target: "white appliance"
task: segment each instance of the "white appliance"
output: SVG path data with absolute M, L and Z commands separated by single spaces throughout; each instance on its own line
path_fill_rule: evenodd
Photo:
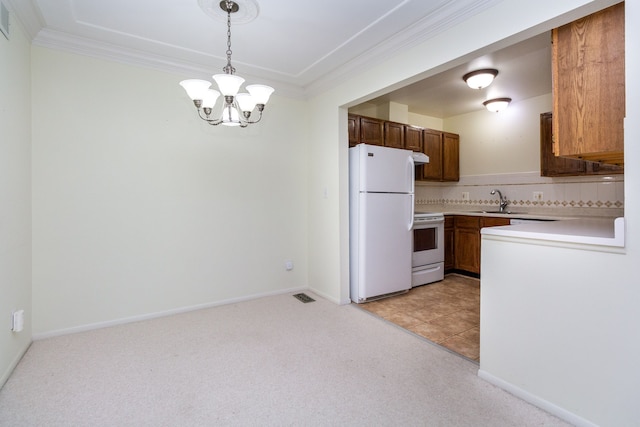
M 386 147 L 361 144 L 351 148 L 349 154 L 350 180 L 350 299 L 357 303 L 407 291 L 411 288 L 411 251 L 414 208 L 414 163 L 411 151 Z
M 412 155 L 414 162 L 415 165 L 420 165 L 424 164 L 429 163 L 429 158 L 426 154 L 419 152 L 412 152 Z
M 412 269 L 412 287 L 418 286 L 442 280 L 444 279 L 444 215 L 441 213 L 417 213 L 414 215 L 413 238 Z

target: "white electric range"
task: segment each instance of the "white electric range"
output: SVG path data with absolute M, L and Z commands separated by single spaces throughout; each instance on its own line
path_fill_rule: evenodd
M 418 286 L 438 281 L 443 280 L 444 276 L 444 216 L 442 213 L 422 212 L 416 212 L 414 216 L 413 235 L 412 272 L 412 287 Z

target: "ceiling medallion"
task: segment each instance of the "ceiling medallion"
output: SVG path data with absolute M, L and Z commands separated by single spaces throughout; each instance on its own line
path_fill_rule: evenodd
M 238 9 L 236 11 L 232 11 L 234 24 L 245 24 L 255 20 L 259 13 L 259 6 L 255 0 L 233 0 Z M 221 22 L 227 22 L 227 10 L 225 5 L 226 1 L 214 0 L 198 0 L 198 4 L 205 14 L 214 19 Z

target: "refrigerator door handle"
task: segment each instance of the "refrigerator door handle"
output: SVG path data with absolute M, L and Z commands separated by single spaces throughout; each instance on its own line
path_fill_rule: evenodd
M 407 164 L 407 176 L 410 183 L 411 193 L 415 193 L 415 163 L 413 158 L 410 154 L 407 160 L 409 160 Z
M 411 231 L 413 227 L 414 223 L 415 205 L 415 163 L 413 157 L 409 154 L 407 166 L 408 178 L 411 184 L 411 200 L 410 217 L 408 230 Z
M 412 193 L 410 198 L 411 202 L 410 217 L 408 230 L 410 231 L 412 230 L 414 225 L 415 205 L 415 194 Z

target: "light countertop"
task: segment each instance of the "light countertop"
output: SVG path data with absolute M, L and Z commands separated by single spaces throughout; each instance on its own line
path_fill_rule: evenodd
M 541 221 L 515 225 L 485 228 L 480 231 L 484 235 L 511 237 L 559 242 L 618 247 L 624 247 L 624 217 L 618 218 L 590 218 L 568 219 L 553 221 Z
M 519 211 L 515 209 L 506 213 L 501 213 L 490 209 L 485 211 L 481 210 L 467 210 L 445 209 L 425 209 L 422 207 L 416 207 L 415 213 L 425 213 L 438 212 L 444 215 L 463 216 L 496 217 L 514 219 L 553 220 L 551 221 L 577 219 L 608 219 L 612 221 L 618 216 L 610 216 L 581 215 L 569 213 L 556 213 L 525 211 Z
M 510 214 L 495 212 L 496 207 L 488 207 L 487 211 L 477 210 L 438 209 L 428 210 L 421 206 L 416 208 L 417 213 L 422 211 L 441 212 L 445 215 L 456 215 L 490 217 L 499 217 L 511 219 L 534 220 L 523 224 L 483 228 L 481 232 L 484 235 L 520 238 L 554 242 L 623 248 L 625 233 L 624 217 L 600 216 L 588 216 L 574 215 L 570 213 L 556 214 L 537 212 L 519 212 L 515 208 Z
M 576 219 L 581 217 L 568 215 L 553 215 L 551 214 L 527 213 L 515 211 L 507 213 L 501 213 L 493 211 L 444 211 L 443 214 L 448 215 L 474 216 L 487 217 L 497 217 L 511 219 L 522 219 L 545 220 L 554 220 L 552 221 L 561 220 Z

